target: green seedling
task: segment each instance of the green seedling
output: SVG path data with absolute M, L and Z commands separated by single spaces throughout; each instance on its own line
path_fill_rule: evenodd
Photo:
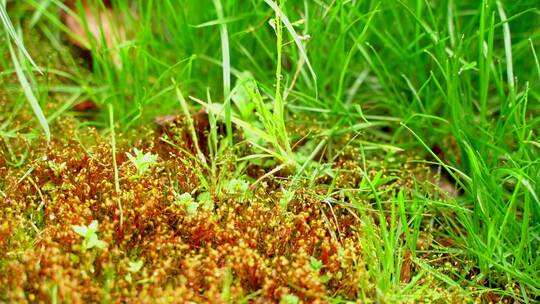
M 198 204 L 202 206 L 204 208 L 209 210 L 213 210 L 214 209 L 214 205 L 213 201 L 209 192 L 202 192 L 197 196 L 197 200 Z
M 248 182 L 242 179 L 232 178 L 234 179 L 229 180 L 225 185 L 225 191 L 229 194 L 236 194 L 243 195 L 247 193 L 249 189 L 249 186 Z
M 213 210 L 214 206 L 211 196 L 209 192 L 203 192 L 198 195 L 196 199 L 188 192 L 181 194 L 174 192 L 175 200 L 173 203 L 178 206 L 184 207 L 187 213 L 192 216 L 196 214 L 199 207 L 209 210 Z
M 127 269 L 129 272 L 136 273 L 141 270 L 144 263 L 142 260 L 138 260 L 140 261 L 129 261 L 128 264 L 129 265 Z
M 324 265 L 321 260 L 318 259 L 314 257 L 310 257 L 310 266 L 313 272 L 317 274 L 320 274 L 321 271 L 324 267 Z M 332 274 L 328 273 L 327 273 L 323 275 L 320 275 L 320 281 L 325 284 L 326 283 L 332 278 Z
M 186 211 L 189 215 L 195 215 L 199 207 L 199 203 L 196 201 L 194 199 L 190 193 L 186 192 L 187 193 L 179 194 L 175 193 L 175 199 L 174 204 L 180 206 L 184 207 Z
M 130 178 L 135 179 L 141 178 L 152 166 L 156 163 L 158 156 L 153 154 L 149 152 L 143 154 L 143 152 L 134 147 L 134 155 L 133 155 L 126 151 L 126 155 L 131 163 L 135 166 L 137 170 L 137 174 L 130 177 Z
M 65 162 L 63 162 L 59 164 L 54 161 L 50 160 L 52 161 L 48 161 L 47 163 L 50 169 L 53 171 L 54 175 L 58 177 L 61 173 L 67 169 L 67 166 Z
M 128 264 L 128 269 L 127 267 L 128 272 L 124 277 L 127 282 L 132 282 L 132 274 L 139 272 L 142 269 L 144 262 L 141 260 L 137 261 L 129 261 Z
M 282 304 L 296 304 L 300 303 L 300 299 L 296 295 L 292 294 L 287 294 L 282 297 L 279 303 Z
M 294 197 L 295 193 L 295 191 L 294 190 L 284 189 L 283 187 L 282 192 L 283 196 L 280 199 L 279 203 L 282 210 L 283 211 L 287 211 L 288 204 L 291 202 Z
M 106 247 L 106 243 L 98 238 L 97 232 L 98 230 L 98 220 L 93 220 L 88 226 L 84 225 L 80 226 L 81 225 L 73 225 L 72 228 L 75 232 L 84 238 L 82 245 L 84 249 L 89 249 L 96 248 L 103 249 Z
M 321 260 L 318 260 L 318 259 L 314 257 L 310 257 L 310 266 L 314 272 L 318 273 L 323 268 L 323 264 Z

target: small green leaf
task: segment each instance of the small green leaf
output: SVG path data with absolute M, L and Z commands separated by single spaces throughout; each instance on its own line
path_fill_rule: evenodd
M 310 265 L 313 271 L 318 272 L 322 269 L 323 265 L 322 261 L 319 260 L 313 257 L 310 257 Z
M 176 201 L 174 202 L 178 205 L 186 205 L 192 202 L 193 202 L 193 198 L 190 193 L 186 192 L 186 193 L 181 194 L 176 197 Z
M 144 263 L 142 260 L 138 260 L 140 261 L 132 261 L 128 262 L 129 267 L 127 268 L 129 272 L 135 273 L 139 271 L 142 267 Z
M 72 225 L 72 228 L 75 232 L 84 238 L 82 245 L 84 249 L 90 249 L 95 247 L 96 248 L 102 249 L 106 247 L 106 243 L 98 238 L 97 232 L 98 226 L 98 220 L 94 220 L 87 226 Z
M 198 203 L 204 208 L 208 210 L 213 210 L 214 208 L 214 203 L 209 192 L 202 192 L 202 193 L 198 195 L 197 200 Z
M 158 156 L 153 154 L 149 152 L 143 154 L 142 152 L 136 148 L 133 149 L 134 155 L 126 151 L 126 155 L 129 161 L 134 165 L 138 173 L 130 178 L 136 179 L 141 177 L 154 165 L 158 158 Z
M 72 228 L 75 232 L 81 236 L 85 237 L 88 229 L 87 228 L 86 226 L 73 225 Z
M 90 231 L 95 232 L 93 233 L 97 232 L 98 225 L 98 221 L 97 220 L 93 220 L 88 227 Z
M 279 303 L 282 304 L 296 304 L 300 303 L 300 300 L 296 295 L 292 294 L 288 294 L 284 296 L 283 296 L 280 301 Z
M 226 183 L 225 188 L 226 192 L 229 194 L 244 194 L 249 190 L 249 186 L 248 182 L 242 179 L 233 178 Z
M 187 192 L 180 195 L 177 195 L 174 204 L 180 206 L 184 207 L 186 211 L 189 215 L 195 215 L 198 209 L 199 205 L 199 203 L 195 201 L 190 193 Z
M 189 215 L 195 215 L 197 212 L 199 205 L 197 202 L 193 201 L 186 205 L 186 210 Z
M 64 162 L 57 164 L 56 162 L 52 161 L 48 161 L 47 163 L 49 167 L 53 172 L 55 176 L 59 176 L 61 173 L 67 169 L 67 164 Z
M 325 284 L 329 282 L 330 281 L 332 277 L 330 275 L 326 274 L 324 276 L 323 274 L 320 278 L 321 283 Z

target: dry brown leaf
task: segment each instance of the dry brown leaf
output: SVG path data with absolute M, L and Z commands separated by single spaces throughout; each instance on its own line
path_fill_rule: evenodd
M 438 240 L 437 241 L 441 246 L 445 247 L 452 248 L 457 246 L 457 244 L 455 240 L 449 237 L 440 237 L 436 239 Z
M 82 1 L 84 17 L 88 28 L 87 32 L 83 22 L 83 16 L 77 17 L 65 12 L 62 17 L 65 24 L 73 33 L 72 42 L 76 45 L 84 49 L 88 49 L 92 43 L 97 44 L 99 50 L 108 49 L 116 64 L 120 63 L 118 52 L 114 50 L 115 46 L 126 40 L 126 32 L 125 25 L 120 16 L 115 16 L 115 13 L 110 6 L 103 7 L 90 5 L 87 1 Z M 79 11 L 75 8 L 74 1 L 67 1 L 67 5 L 75 12 Z
M 411 258 L 411 254 L 409 250 L 408 249 L 405 253 L 405 259 L 402 265 L 402 267 L 400 273 L 400 279 L 402 283 L 409 283 L 412 278 L 412 268 L 413 264 Z
M 90 99 L 86 99 L 81 102 L 74 105 L 73 108 L 74 110 L 82 112 L 91 111 L 93 111 L 99 109 L 99 107 L 94 101 Z

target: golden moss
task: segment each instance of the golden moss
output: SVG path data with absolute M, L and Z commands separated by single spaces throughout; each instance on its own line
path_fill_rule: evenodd
M 109 142 L 92 129 L 86 129 L 77 135 L 69 120 L 58 127 L 67 131 L 65 138 L 56 137 L 49 147 L 47 161 L 37 161 L 19 169 L 7 166 L 5 159 L 0 159 L 6 197 L 0 204 L 2 223 L 0 227 L 0 300 L 12 302 L 48 302 L 55 297 L 60 301 L 78 303 L 103 301 L 143 303 L 150 301 L 157 303 L 186 302 L 223 302 L 227 294 L 234 303 L 254 294 L 257 302 L 278 302 L 284 295 L 294 294 L 307 303 L 321 303 L 336 297 L 353 300 L 360 297 L 379 298 L 375 281 L 368 275 L 364 257 L 363 230 L 360 218 L 347 208 L 322 202 L 320 198 L 327 188 L 330 180 L 320 179 L 312 190 L 300 188 L 289 204 L 287 213 L 279 205 L 281 181 L 277 178 L 260 183 L 246 197 L 220 192 L 211 193 L 214 208 L 200 208 L 193 214 L 175 202 L 178 192 L 196 193 L 200 191 L 199 176 L 204 170 L 185 153 L 193 153 L 193 145 L 176 124 L 139 141 L 138 148 L 160 156 L 148 174 L 139 178 L 129 178 L 135 174 L 135 168 L 126 158 L 127 145 L 120 142 L 116 156 L 119 173 L 120 193 L 115 190 L 111 148 Z M 336 160 L 341 169 L 336 188 L 358 187 L 363 178 L 356 173 L 359 169 L 359 156 L 349 153 Z M 104 248 L 85 249 L 82 245 L 82 238 L 72 229 L 73 225 L 88 225 L 93 219 L 99 222 L 97 236 L 108 245 Z M 381 191 L 382 198 L 395 189 L 410 187 L 414 173 L 400 174 L 388 173 L 388 191 Z M 368 171 L 372 178 L 383 171 L 403 172 L 390 167 Z M 357 195 L 368 207 L 372 198 L 364 192 Z M 129 265 L 135 261 L 143 261 L 141 269 L 133 272 Z M 159 139 L 164 135 L 174 142 L 174 147 Z M 253 181 L 264 173 L 260 168 L 254 171 Z M 234 161 L 222 165 L 225 171 L 234 167 Z M 123 205 L 123 224 L 120 220 L 119 205 Z M 40 149 L 35 149 L 30 156 L 36 159 Z M 85 148 L 77 138 L 87 138 Z M 416 172 L 429 172 L 419 166 Z M 30 173 L 21 179 L 23 172 Z

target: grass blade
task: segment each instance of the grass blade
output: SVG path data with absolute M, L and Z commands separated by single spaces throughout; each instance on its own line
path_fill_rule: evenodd
M 497 6 L 500 17 L 502 22 L 504 22 L 502 26 L 503 28 L 504 45 L 506 61 L 507 68 L 506 73 L 507 71 L 507 79 L 510 98 L 510 106 L 512 106 L 516 99 L 515 84 L 514 78 L 513 63 L 512 49 L 511 36 L 509 24 L 501 1 L 497 1 Z
M 188 105 L 180 89 L 173 80 L 173 85 L 176 86 L 175 90 L 176 94 L 181 106 L 182 111 L 188 123 L 188 127 L 190 131 L 193 143 L 197 151 L 198 156 L 201 161 L 204 165 L 207 165 L 206 159 L 202 151 L 199 146 L 199 141 L 197 136 L 193 119 L 190 113 Z
M 48 143 L 50 142 L 51 136 L 49 126 L 46 118 L 40 106 L 38 101 L 33 92 L 31 86 L 28 81 L 19 62 L 11 44 L 8 41 L 8 45 L 10 52 L 11 58 L 19 81 L 23 90 L 23 91 L 29 102 L 33 111 L 37 118 L 45 134 Z
M 218 19 L 221 23 L 219 24 L 221 41 L 222 51 L 222 58 L 223 66 L 222 64 L 223 74 L 223 96 L 226 100 L 225 109 L 225 114 L 227 134 L 228 139 L 230 144 L 232 144 L 232 134 L 231 111 L 231 102 L 229 96 L 231 89 L 231 76 L 230 59 L 229 42 L 227 26 L 225 22 L 220 21 L 225 20 L 222 5 L 220 0 L 214 0 L 214 4 L 217 13 Z
M 6 30 L 10 37 L 35 69 L 41 74 L 43 73 L 33 60 L 27 51 L 22 41 L 16 32 L 6 10 L 6 4 L 5 0 L 2 0 L 0 4 L 0 18 Z
M 116 194 L 120 193 L 119 175 L 116 157 L 116 137 L 114 123 L 114 111 L 113 107 L 111 103 L 108 104 L 109 119 L 111 138 L 112 156 L 114 171 L 115 188 Z M 123 224 L 123 209 L 122 204 L 120 199 L 117 195 L 116 198 L 118 204 L 120 215 L 120 226 L 124 225 Z
M 278 16 L 279 15 L 281 20 L 293 38 L 301 55 L 305 61 L 307 65 L 311 75 L 315 82 L 317 81 L 316 74 L 310 62 L 306 52 L 299 36 L 294 29 L 293 26 L 286 16 L 275 2 L 271 0 L 264 0 L 275 12 Z
M 537 69 L 537 71 L 540 77 L 540 65 L 539 60 L 536 53 L 533 42 L 531 38 L 529 38 L 529 40 L 531 48 L 535 62 L 535 65 Z

